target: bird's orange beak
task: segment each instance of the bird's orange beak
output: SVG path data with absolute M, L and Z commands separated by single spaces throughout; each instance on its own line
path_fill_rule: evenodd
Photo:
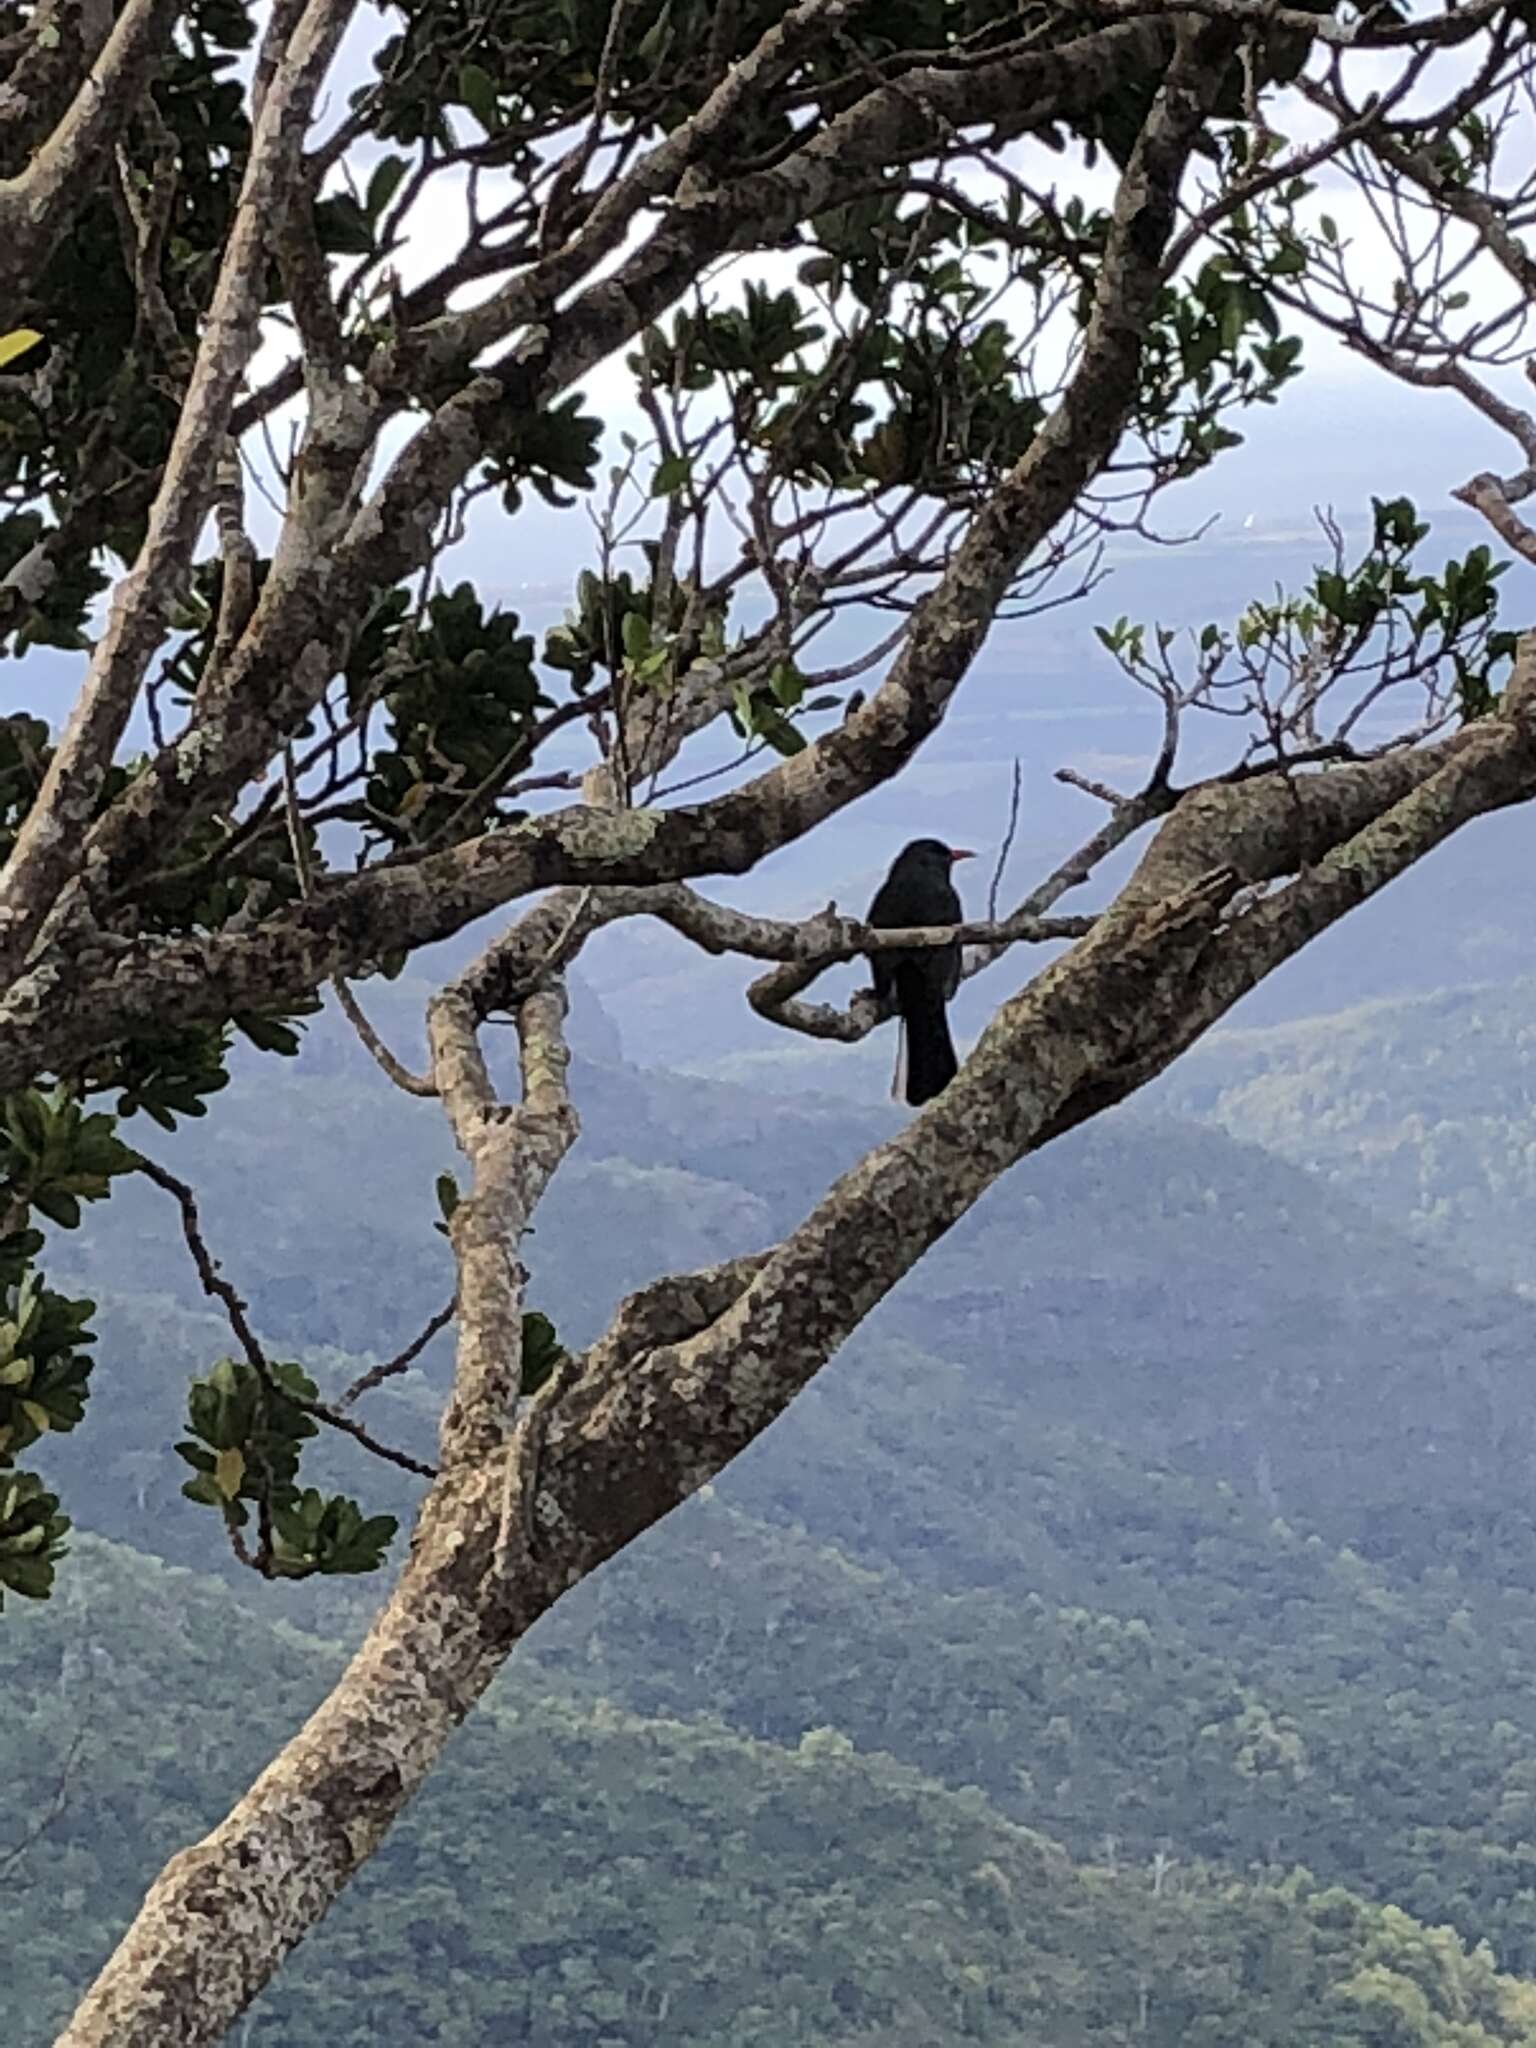
M 952 863 L 975 857 L 974 850 L 957 848 L 949 848 L 949 856 Z

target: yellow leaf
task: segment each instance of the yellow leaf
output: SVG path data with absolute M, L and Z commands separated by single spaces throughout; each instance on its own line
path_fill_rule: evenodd
M 243 1452 L 237 1447 L 223 1449 L 217 1452 L 214 1475 L 215 1483 L 227 1499 L 232 1500 L 236 1497 L 243 1477 L 245 1466 Z
M 39 331 L 28 328 L 19 328 L 0 336 L 0 369 L 8 364 L 41 341 L 43 337 Z
M 34 1427 L 42 1434 L 46 1434 L 51 1426 L 48 1411 L 36 1402 L 29 1400 L 22 1400 L 20 1404 L 23 1412 Z
M 33 1362 L 28 1356 L 23 1355 L 11 1359 L 0 1367 L 0 1387 L 13 1388 L 30 1384 L 33 1374 Z

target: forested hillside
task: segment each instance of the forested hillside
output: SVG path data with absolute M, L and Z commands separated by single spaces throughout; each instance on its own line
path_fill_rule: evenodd
M 1300 1874 L 1245 1883 L 1181 1863 L 1104 1858 L 1084 1869 L 1039 1835 L 1002 1820 L 979 1792 L 952 1790 L 827 1728 L 786 1747 L 609 1709 L 584 1712 L 539 1694 L 524 1675 L 475 1721 L 383 1853 L 244 2024 L 242 2048 L 415 2048 L 415 2044 L 728 2044 L 728 2048 L 932 2048 L 950 2043 L 1269 2048 L 1358 2048 L 1362 2041 L 1462 2048 L 1536 2043 L 1536 1989 L 1497 1974 L 1489 1954 Z M 107 1546 L 81 1545 L 72 1599 L 26 1615 L 0 1639 L 0 1683 L 8 1703 L 8 1792 L 0 1792 L 0 1845 L 16 1833 L 21 1783 L 59 1783 L 49 1831 L 47 1907 L 22 1857 L 0 1881 L 8 2024 L 27 2041 L 47 2034 L 135 1900 L 146 1869 L 207 1820 L 316 1699 L 336 1667 L 336 1649 L 255 1615 L 224 1588 Z
M 1294 1161 L 1466 1265 L 1510 1284 L 1536 1291 L 1532 1220 L 1536 1213 L 1536 979 L 1450 989 L 1408 1000 L 1373 1002 L 1346 1013 L 1263 1029 L 1219 1031 L 1191 1054 L 1156 1091 L 1160 1100 L 1181 1114 L 1205 1119 Z
M 1536 1307 L 1444 1254 L 1433 1259 L 1378 1205 L 1218 1128 L 1125 1115 L 1054 1146 L 993 1193 L 727 1478 L 570 1596 L 539 1626 L 449 1775 L 261 2013 L 252 2042 L 520 2039 L 536 2043 L 1086 2041 L 1467 2043 L 1536 2040 L 1531 1998 L 1466 1951 L 1487 1939 L 1502 1968 L 1536 1974 L 1536 1522 L 1530 1506 Z M 73 1604 L 18 1630 L 11 1693 L 28 1704 L 28 1782 L 46 1781 L 78 1734 L 122 1862 L 101 1854 L 72 1789 L 64 1816 L 77 1920 L 30 1950 L 29 1999 L 61 2004 L 159 1856 L 196 1830 L 318 1694 L 371 1583 L 225 1593 L 122 1552 L 82 1545 Z M 256 1088 L 235 1080 L 215 1144 L 194 1127 L 164 1149 L 200 1186 L 210 1234 L 271 1337 L 337 1387 L 436 1305 L 447 1275 L 429 1224 L 434 1173 L 452 1162 L 431 1114 L 383 1095 L 350 1043 L 325 1024 L 293 1080 L 282 1176 Z M 646 1272 L 748 1248 L 782 1227 L 892 1114 L 628 1066 L 588 1003 L 578 1084 L 586 1133 L 529 1246 L 538 1297 L 576 1341 Z M 80 1247 L 104 1303 L 92 1441 L 52 1447 L 95 1528 L 182 1563 L 215 1564 L 168 1452 L 187 1378 L 228 1344 L 202 1305 L 159 1195 L 129 1185 Z M 1252 1046 L 1398 1045 L 1430 1004 L 1412 1004 L 1211 1045 L 1179 1106 L 1210 1111 L 1206 1074 Z M 369 1401 L 381 1435 L 431 1456 L 438 1357 Z M 145 1687 L 163 1657 L 180 1672 L 157 1754 L 113 1742 L 112 1687 Z M 415 1483 L 340 1443 L 325 1446 L 334 1479 L 405 1516 Z M 1422 1062 L 1381 1057 L 1386 1116 L 1430 1115 Z M 55 1678 L 93 1671 L 82 1718 Z M 1465 1091 L 1499 1091 L 1502 1049 Z

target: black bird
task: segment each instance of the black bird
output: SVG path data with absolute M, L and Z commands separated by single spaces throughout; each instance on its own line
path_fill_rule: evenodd
M 937 947 L 876 951 L 869 955 L 876 995 L 898 1011 L 905 1054 L 907 1103 L 917 1107 L 938 1094 L 954 1077 L 958 1065 L 947 1020 L 947 1004 L 959 986 L 962 948 L 955 943 Z M 952 879 L 953 862 L 972 856 L 969 850 L 951 848 L 936 839 L 926 838 L 911 842 L 900 852 L 871 904 L 866 921 L 872 926 L 890 929 L 954 925 L 963 921 L 962 905 Z M 903 1052 L 899 1048 L 893 1095 L 900 1092 Z

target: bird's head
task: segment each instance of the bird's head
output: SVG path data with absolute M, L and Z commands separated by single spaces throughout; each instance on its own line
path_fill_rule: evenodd
M 898 857 L 898 865 L 910 869 L 930 869 L 947 874 L 955 862 L 974 857 L 973 850 L 951 847 L 937 839 L 923 838 L 909 843 Z

